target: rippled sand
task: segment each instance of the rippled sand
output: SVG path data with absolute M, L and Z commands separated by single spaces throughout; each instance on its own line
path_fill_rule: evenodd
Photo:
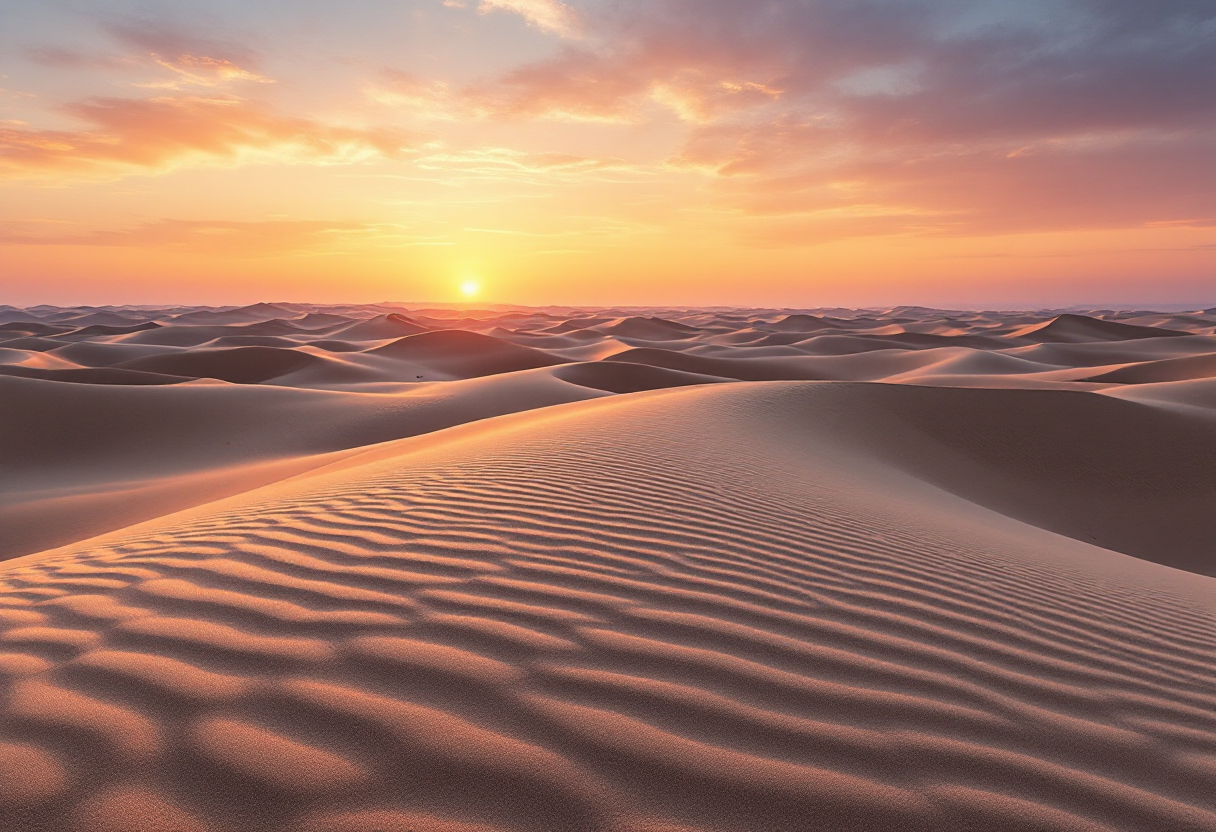
M 484 319 L 477 333 L 419 315 L 358 318 L 347 309 L 321 333 L 263 356 L 198 338 L 189 321 L 64 341 L 90 324 L 0 342 L 11 377 L 0 376 L 0 464 L 10 559 L 0 567 L 0 810 L 4 830 L 296 830 L 360 832 L 810 830 L 1210 830 L 1216 827 L 1216 391 L 1209 376 L 1214 315 L 1174 320 L 873 315 L 846 328 L 840 315 L 771 316 L 763 329 L 749 313 Z M 265 376 L 285 352 L 309 357 L 299 367 L 259 381 L 187 381 L 186 365 Z M 119 355 L 138 378 L 62 376 Z M 343 341 L 340 331 L 360 327 L 375 338 Z M 524 342 L 581 338 L 575 347 Z M 388 326 L 423 327 L 394 339 Z

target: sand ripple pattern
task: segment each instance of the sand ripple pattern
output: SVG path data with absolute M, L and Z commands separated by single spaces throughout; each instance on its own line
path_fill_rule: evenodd
M 1088 569 L 1095 547 L 1040 532 L 1024 538 L 942 499 L 784 441 L 813 391 L 794 383 L 646 395 L 461 439 L 146 532 L 11 566 L 0 574 L 0 812 L 5 830 L 378 830 L 382 832 L 802 830 L 1142 830 L 1216 830 L 1216 627 L 1209 611 L 1165 590 L 1142 588 Z

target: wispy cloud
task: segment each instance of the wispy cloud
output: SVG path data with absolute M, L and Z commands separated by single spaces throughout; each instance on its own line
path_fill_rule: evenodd
M 464 182 L 472 179 L 543 183 L 570 182 L 586 182 L 592 179 L 617 181 L 626 176 L 634 178 L 646 174 L 646 170 L 619 158 L 598 158 L 556 153 L 529 153 L 506 148 L 483 147 L 465 150 L 432 151 L 419 156 L 416 162 L 417 168 L 458 174 Z
M 123 247 L 198 254 L 250 256 L 264 256 L 322 249 L 350 242 L 352 238 L 364 239 L 377 232 L 377 226 L 363 223 L 322 221 L 275 220 L 250 222 L 230 221 L 193 221 L 167 219 L 140 224 L 129 229 L 92 231 L 78 234 L 31 233 L 23 224 L 0 228 L 0 241 L 7 245 Z
M 91 51 L 75 50 L 51 46 L 43 46 L 25 49 L 22 54 L 28 61 L 50 68 L 110 72 L 128 72 L 146 68 L 159 67 L 170 72 L 168 77 L 153 81 L 135 82 L 134 86 L 147 88 L 176 89 L 189 86 L 214 87 L 236 82 L 273 83 L 273 80 L 246 65 L 241 65 L 227 58 L 214 57 L 203 54 L 179 53 L 162 54 L 154 52 L 121 55 Z
M 208 37 L 200 33 L 154 21 L 138 19 L 108 21 L 103 28 L 118 43 L 137 54 L 168 56 L 204 56 L 216 60 L 256 69 L 260 62 L 259 54 L 249 46 L 230 40 Z
M 175 75 L 167 81 L 146 83 L 138 85 L 150 88 L 176 89 L 186 86 L 215 87 L 232 82 L 241 81 L 263 83 L 273 83 L 274 81 L 254 71 L 240 66 L 228 60 L 187 54 L 182 54 L 175 57 L 164 57 L 154 54 L 151 57 L 155 64 L 169 70 Z
M 400 157 L 418 142 L 416 138 L 399 130 L 351 128 L 328 125 L 310 119 L 279 114 L 266 105 L 233 96 L 176 96 L 141 99 L 95 98 L 62 107 L 63 112 L 83 123 L 79 130 L 54 130 L 20 126 L 0 127 L 0 175 L 8 177 L 116 177 L 135 172 L 154 172 L 192 164 L 232 164 L 249 161 L 325 164 L 350 163 L 376 158 Z
M 407 111 L 410 115 L 418 118 L 445 121 L 452 121 L 477 118 L 483 115 L 472 102 L 452 89 L 448 83 L 437 79 L 420 77 L 414 74 L 394 69 L 386 69 L 373 81 L 366 86 L 364 92 L 372 100 L 382 105 Z
M 541 30 L 555 33 L 565 37 L 573 37 L 579 32 L 579 20 L 573 9 L 559 0 L 481 0 L 478 9 L 483 13 L 499 10 L 520 15 L 530 24 Z
M 62 69 L 107 70 L 126 69 L 136 65 L 139 60 L 132 56 L 64 48 L 55 46 L 41 46 L 24 49 L 21 54 L 28 60 L 41 66 Z

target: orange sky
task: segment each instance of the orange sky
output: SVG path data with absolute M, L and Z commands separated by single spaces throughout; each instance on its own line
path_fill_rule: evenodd
M 1116 0 L 1037 0 L 1022 3 L 684 0 L 649 2 L 494 0 L 292 4 L 275 2 L 194 4 L 98 2 L 83 13 L 24 0 L 7 5 L 0 20 L 0 54 L 7 56 L 0 92 L 0 303 L 58 303 L 457 300 L 461 282 L 478 281 L 482 300 L 530 304 L 942 305 L 1216 304 L 1216 10 L 1172 0 L 1149 6 Z

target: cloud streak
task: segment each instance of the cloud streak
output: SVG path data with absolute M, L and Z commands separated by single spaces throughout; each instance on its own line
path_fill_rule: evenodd
M 216 87 L 233 82 L 275 83 L 274 81 L 252 70 L 244 68 L 228 60 L 187 54 L 167 58 L 153 53 L 151 57 L 154 63 L 174 73 L 174 77 L 164 82 L 156 82 L 139 85 L 154 88 L 176 89 L 186 86 Z
M 573 37 L 578 33 L 579 25 L 578 17 L 572 8 L 559 0 L 481 0 L 478 8 L 480 12 L 486 13 L 500 10 L 516 14 L 522 17 L 531 25 L 543 31 L 552 32 L 565 37 Z
M 0 127 L 0 174 L 8 178 L 51 177 L 89 177 L 112 178 L 132 173 L 162 171 L 191 164 L 231 164 L 250 161 L 275 161 L 283 163 L 337 164 L 403 156 L 417 141 L 413 136 L 398 130 L 336 127 L 305 118 L 282 115 L 265 105 L 233 96 L 204 97 L 179 95 L 142 99 L 120 98 L 95 98 L 67 105 L 61 110 L 84 125 L 78 130 L 39 129 L 20 125 Z
M 7 245 L 120 247 L 219 256 L 268 256 L 328 248 L 377 233 L 377 226 L 362 223 L 306 220 L 234 221 L 196 221 L 165 219 L 141 224 L 129 229 L 93 231 L 79 234 L 32 234 L 21 223 L 0 229 L 0 241 Z

